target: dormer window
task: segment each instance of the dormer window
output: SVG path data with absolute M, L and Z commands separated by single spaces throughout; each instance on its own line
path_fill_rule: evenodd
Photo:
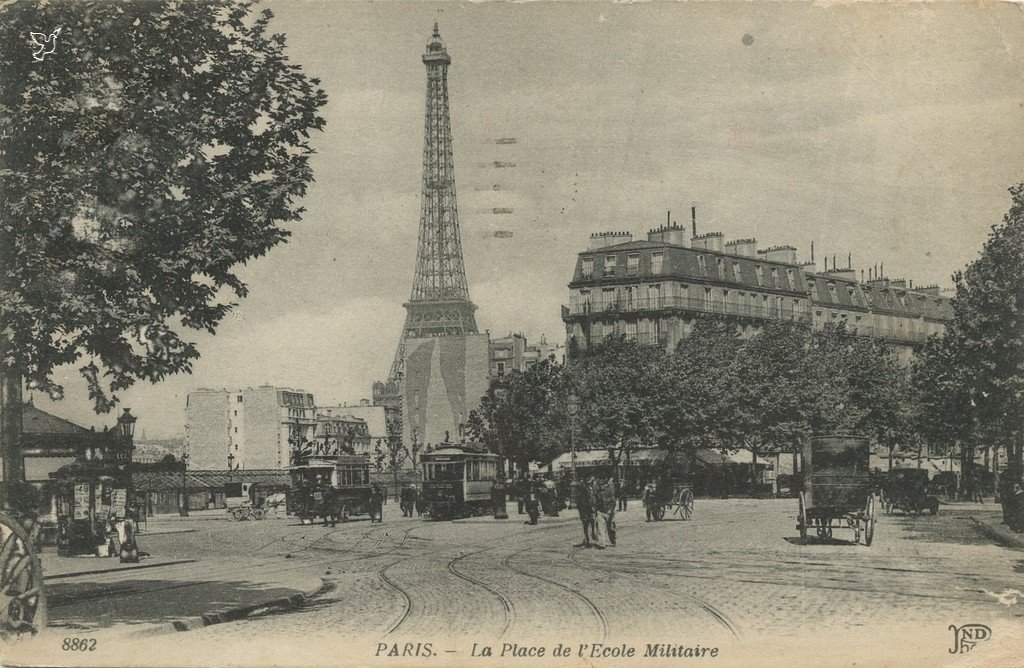
M 593 258 L 583 258 L 581 266 L 581 274 L 584 279 L 592 278 L 594 271 L 594 262 Z
M 655 252 L 651 254 L 651 270 L 652 274 L 662 274 L 662 269 L 664 257 L 664 252 Z
M 639 254 L 631 254 L 627 256 L 627 275 L 637 275 L 639 271 L 639 261 L 640 257 Z
M 701 255 L 697 255 L 697 261 L 699 272 L 702 277 L 707 277 L 708 274 L 705 256 Z
M 604 276 L 612 276 L 616 273 L 617 263 L 617 256 L 613 255 L 605 256 L 604 265 Z
M 794 271 L 791 269 L 787 269 L 786 273 L 787 279 L 787 286 L 790 290 L 795 289 L 794 275 Z
M 778 269 L 772 266 L 771 271 L 772 279 L 773 283 L 773 287 L 780 287 L 780 285 Z
M 756 278 L 758 286 L 764 286 L 764 279 L 762 267 L 759 265 L 755 265 L 755 270 Z

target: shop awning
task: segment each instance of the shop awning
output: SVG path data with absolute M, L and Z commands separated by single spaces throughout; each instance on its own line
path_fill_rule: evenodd
M 622 455 L 619 465 L 626 466 L 643 466 L 661 463 L 668 457 L 668 451 L 658 448 L 641 448 L 630 452 L 628 456 Z M 611 466 L 612 462 L 608 455 L 607 450 L 588 450 L 576 452 L 576 467 L 590 467 Z M 710 466 L 718 466 L 733 463 L 732 459 L 716 450 L 701 449 L 696 452 L 697 462 Z M 561 470 L 570 469 L 572 460 L 571 453 L 564 453 L 550 462 L 553 470 Z

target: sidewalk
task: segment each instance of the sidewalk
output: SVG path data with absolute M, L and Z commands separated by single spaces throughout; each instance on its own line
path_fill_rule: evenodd
M 216 623 L 237 619 L 270 609 L 286 609 L 301 605 L 323 587 L 323 581 L 311 572 L 317 569 L 279 557 L 259 559 L 249 558 L 181 559 L 174 561 L 145 559 L 137 565 L 120 564 L 117 559 L 91 558 L 61 558 L 45 554 L 44 561 L 50 629 L 59 633 L 61 629 L 73 629 L 77 632 L 103 632 L 115 635 L 155 635 L 189 630 Z
M 971 513 L 970 517 L 979 531 L 993 541 L 1006 547 L 1024 549 L 1024 533 L 1018 533 L 1002 522 L 1002 515 L 1001 511 L 997 513 Z

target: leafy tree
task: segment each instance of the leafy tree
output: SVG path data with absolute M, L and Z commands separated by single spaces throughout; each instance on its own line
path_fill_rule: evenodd
M 190 370 L 199 353 L 181 330 L 213 330 L 234 305 L 224 297 L 244 297 L 248 289 L 235 273 L 236 266 L 261 256 L 289 236 L 281 224 L 299 220 L 303 210 L 298 204 L 311 180 L 309 132 L 325 127 L 318 110 L 327 102 L 323 89 L 286 57 L 284 36 L 270 32 L 270 11 L 253 12 L 253 3 L 216 0 L 200 3 L 157 0 L 135 3 L 58 0 L 35 2 L 25 0 L 0 6 L 0 317 L 0 363 L 4 452 L 17 447 L 22 382 L 60 398 L 63 389 L 52 373 L 61 365 L 78 364 L 98 412 L 110 410 L 119 392 L 141 378 L 155 383 L 169 374 Z M 38 63 L 30 57 L 29 31 L 61 26 L 56 51 Z M 20 479 L 19 457 L 4 456 L 6 480 Z
M 512 371 L 482 397 L 479 409 L 471 413 L 467 422 L 467 432 L 471 437 L 481 441 L 492 451 L 514 463 L 521 470 L 526 470 L 530 461 L 547 462 L 568 448 L 568 421 L 565 406 L 568 382 L 565 369 L 550 359 L 542 361 L 525 371 Z
M 752 482 L 756 482 L 758 457 L 768 454 L 799 451 L 800 446 L 810 434 L 810 426 L 806 412 L 809 391 L 814 391 L 807 383 L 807 351 L 810 346 L 812 334 L 809 328 L 803 325 L 785 322 L 773 322 L 766 325 L 755 335 L 744 343 L 738 352 L 735 386 L 729 399 L 735 406 L 732 412 L 735 422 L 737 442 L 752 453 Z
M 1006 450 L 1008 462 L 1006 486 L 1021 481 L 1024 464 L 1022 457 L 1024 450 L 1024 182 L 1010 188 L 1011 206 L 1001 224 L 994 225 L 979 257 L 963 271 L 954 275 L 956 294 L 953 302 L 954 318 L 947 330 L 949 363 L 955 366 L 969 396 L 972 417 L 979 436 L 983 433 Z M 955 402 L 964 400 L 958 392 L 945 400 Z
M 737 358 L 742 342 L 734 323 L 714 318 L 703 318 L 695 321 L 690 335 L 681 340 L 673 354 L 666 359 L 663 372 L 654 375 L 652 392 L 661 399 L 654 402 L 657 418 L 657 442 L 668 451 L 688 456 L 692 467 L 696 465 L 697 450 L 705 448 L 731 449 L 737 441 Z
M 292 466 L 303 466 L 307 464 L 314 453 L 313 444 L 304 438 L 297 436 L 293 436 L 289 438 L 290 451 L 290 462 Z
M 569 366 L 570 383 L 579 396 L 580 410 L 576 419 L 578 438 L 583 449 L 607 449 L 610 459 L 617 470 L 619 461 L 638 447 L 656 442 L 660 426 L 657 417 L 663 413 L 659 408 L 666 398 L 659 392 L 657 379 L 662 371 L 666 355 L 662 347 L 642 345 L 621 336 L 609 337 L 585 355 L 581 356 Z M 565 415 L 564 398 L 560 414 Z

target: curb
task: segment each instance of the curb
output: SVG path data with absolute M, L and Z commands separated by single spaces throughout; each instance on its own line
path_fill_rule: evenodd
M 197 559 L 185 559 L 183 560 L 176 560 L 130 566 L 119 567 L 62 573 L 51 575 L 46 575 L 44 566 L 44 581 L 76 577 L 90 575 L 98 575 L 108 573 L 128 571 L 143 569 L 163 567 L 182 564 L 195 563 Z
M 1008 529 L 1004 530 L 978 519 L 971 515 L 970 518 L 975 524 L 975 528 L 987 537 L 1002 546 L 1011 548 L 1024 549 L 1024 535 L 1019 536 Z
M 132 634 L 136 637 L 148 637 L 180 632 L 185 632 L 221 623 L 239 620 L 261 612 L 290 610 L 301 606 L 325 589 L 326 585 L 320 578 L 316 580 L 320 583 L 315 587 L 303 592 L 262 602 L 229 608 L 196 616 L 184 617 Z

